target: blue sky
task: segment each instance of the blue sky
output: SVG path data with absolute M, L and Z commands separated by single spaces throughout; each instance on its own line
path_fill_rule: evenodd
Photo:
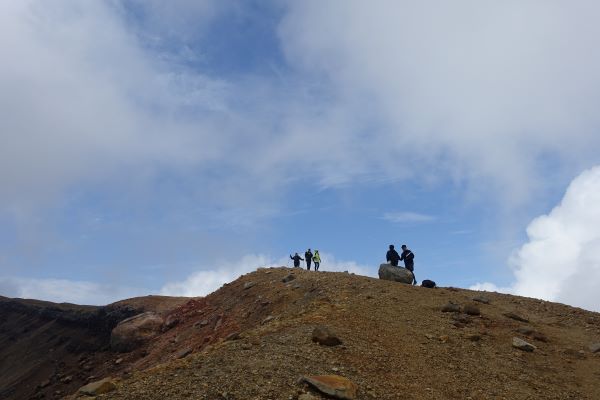
M 576 220 L 587 226 L 586 235 L 572 235 L 574 264 L 571 279 L 598 274 L 598 261 L 585 250 L 597 241 L 593 203 L 574 207 L 581 215 L 560 219 L 570 197 L 589 199 L 600 191 L 592 182 L 599 151 L 600 56 L 596 50 L 600 7 L 589 0 L 570 5 L 559 1 L 489 2 L 459 1 L 450 6 L 444 2 L 278 1 L 59 1 L 51 6 L 41 0 L 7 1 L 0 8 L 0 48 L 6 61 L 0 68 L 0 140 L 0 294 L 97 304 L 146 293 L 201 295 L 260 265 L 282 265 L 289 253 L 311 247 L 325 253 L 323 270 L 347 270 L 374 276 L 389 244 L 407 244 L 415 251 L 417 277 L 448 285 L 507 291 L 594 308 L 596 293 L 575 296 L 564 288 L 550 285 L 528 293 L 529 282 L 541 273 L 556 274 L 564 265 L 534 250 L 557 240 L 557 236 L 540 238 L 527 232 L 539 216 L 570 227 Z

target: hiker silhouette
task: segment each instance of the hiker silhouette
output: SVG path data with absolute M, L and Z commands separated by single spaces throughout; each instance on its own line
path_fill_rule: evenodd
M 300 267 L 300 261 L 303 260 L 298 254 L 297 251 L 293 257 L 290 254 L 290 260 L 291 258 L 294 262 L 294 267 Z
M 400 261 L 404 261 L 405 267 L 407 269 L 413 273 L 413 285 L 417 285 L 417 281 L 414 272 L 414 253 L 410 250 L 408 249 L 406 245 L 402 245 L 401 247 L 403 251 L 400 257 Z
M 400 259 L 398 252 L 394 249 L 394 245 L 389 245 L 389 249 L 386 254 L 386 259 L 390 264 L 394 266 L 398 266 L 398 263 Z

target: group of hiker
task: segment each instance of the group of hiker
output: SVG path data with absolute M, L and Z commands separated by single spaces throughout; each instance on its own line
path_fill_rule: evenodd
M 401 245 L 402 253 L 400 254 L 396 251 L 394 245 L 389 245 L 389 249 L 386 254 L 386 261 L 392 265 L 398 267 L 399 262 L 403 260 L 405 268 L 413 273 L 413 285 L 418 284 L 414 272 L 414 253 L 405 245 Z M 307 270 L 311 270 L 311 264 L 314 264 L 314 270 L 318 272 L 321 263 L 321 259 L 318 249 L 313 253 L 310 248 L 304 253 L 304 259 L 296 252 L 294 256 L 290 255 L 290 259 L 292 259 L 295 268 L 300 267 L 300 261 L 305 261 Z
M 417 281 L 414 272 L 414 253 L 408 249 L 406 245 L 402 245 L 402 253 L 400 254 L 395 250 L 394 245 L 389 245 L 389 249 L 386 255 L 386 260 L 393 266 L 398 266 L 399 261 L 404 261 L 405 268 L 410 271 L 413 275 L 413 285 L 417 285 Z
M 307 270 L 311 270 L 311 263 L 315 264 L 314 265 L 314 270 L 318 272 L 321 262 L 321 258 L 318 250 L 315 250 L 314 255 L 312 252 L 310 248 L 303 254 L 305 258 L 301 258 L 297 252 L 296 252 L 294 256 L 290 255 L 290 259 L 292 259 L 294 263 L 294 267 L 300 267 L 300 261 L 305 261 L 306 263 Z

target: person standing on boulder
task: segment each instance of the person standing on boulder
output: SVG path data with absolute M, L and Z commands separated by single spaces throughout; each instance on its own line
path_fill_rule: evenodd
M 398 263 L 400 259 L 400 257 L 396 250 L 394 249 L 394 245 L 389 245 L 389 249 L 387 253 L 386 254 L 386 260 L 393 266 L 398 266 Z
M 406 245 L 402 245 L 401 247 L 403 251 L 400 258 L 400 261 L 404 261 L 405 267 L 407 269 L 412 272 L 413 276 L 413 285 L 417 284 L 416 278 L 414 272 L 414 253 L 410 250 L 408 249 Z
M 305 257 L 307 268 L 307 270 L 310 270 L 311 266 L 311 262 L 313 257 L 313 252 L 312 254 L 310 247 L 305 253 Z
M 320 264 L 321 260 L 320 255 L 318 250 L 315 250 L 315 252 L 312 259 L 314 264 L 315 271 L 318 271 L 319 269 Z
M 300 267 L 300 261 L 303 260 L 298 254 L 297 251 L 293 257 L 290 254 L 290 260 L 291 258 L 294 262 L 294 267 L 296 268 Z

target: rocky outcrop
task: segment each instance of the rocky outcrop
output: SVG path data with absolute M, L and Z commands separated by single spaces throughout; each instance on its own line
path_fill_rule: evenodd
M 121 352 L 126 352 L 131 351 L 150 339 L 160 334 L 164 322 L 162 317 L 153 312 L 146 312 L 121 321 L 112 331 L 110 343 L 111 349 Z
M 380 279 L 398 282 L 409 284 L 413 284 L 414 278 L 413 273 L 406 268 L 393 266 L 389 264 L 381 264 L 379 268 L 378 274 Z

